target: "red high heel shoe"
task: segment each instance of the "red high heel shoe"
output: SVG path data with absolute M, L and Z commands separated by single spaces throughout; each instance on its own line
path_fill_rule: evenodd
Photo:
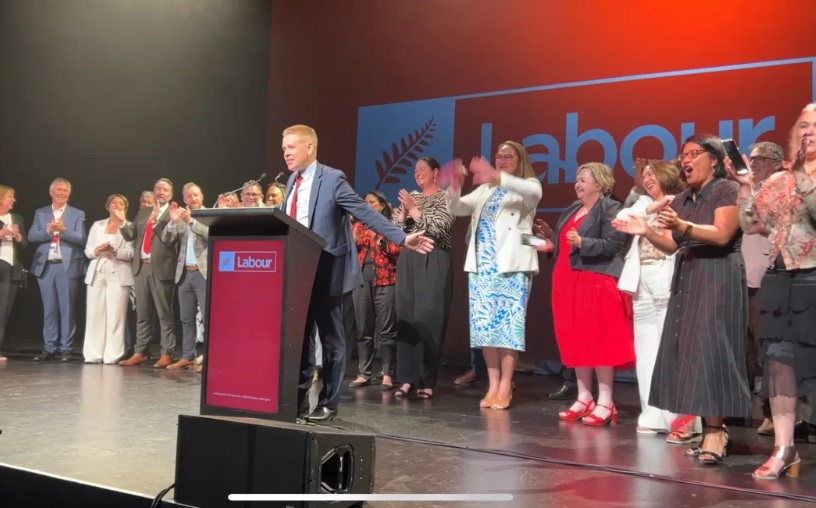
M 593 411 L 595 407 L 595 403 L 594 399 L 591 399 L 587 402 L 583 402 L 577 399 L 576 402 L 584 406 L 584 409 L 578 412 L 569 409 L 558 413 L 559 419 L 566 421 L 575 421 L 580 419 L 589 414 Z
M 604 419 L 599 417 L 593 413 L 591 413 L 586 416 L 582 418 L 582 423 L 586 425 L 593 426 L 604 426 L 610 422 L 617 424 L 618 414 L 615 406 L 613 402 L 612 407 L 598 404 L 598 407 L 602 407 L 610 410 L 610 415 Z

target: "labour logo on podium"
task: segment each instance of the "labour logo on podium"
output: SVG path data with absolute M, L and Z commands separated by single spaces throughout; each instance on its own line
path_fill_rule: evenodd
M 277 268 L 277 252 L 253 251 L 222 251 L 219 255 L 218 271 L 223 272 L 276 272 Z

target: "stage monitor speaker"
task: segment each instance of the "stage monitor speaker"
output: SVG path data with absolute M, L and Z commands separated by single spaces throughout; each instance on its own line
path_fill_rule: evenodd
M 326 427 L 294 424 L 248 418 L 179 415 L 178 427 L 175 490 L 175 501 L 200 508 L 275 506 L 286 507 L 337 507 L 362 506 L 362 503 L 346 502 L 277 502 L 230 502 L 227 495 L 242 493 L 263 494 L 350 493 L 367 494 L 373 491 L 375 447 L 374 436 Z

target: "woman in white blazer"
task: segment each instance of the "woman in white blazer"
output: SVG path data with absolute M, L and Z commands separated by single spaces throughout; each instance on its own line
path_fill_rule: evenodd
M 107 198 L 106 207 L 109 213 L 109 218 L 94 222 L 89 233 L 85 253 L 91 261 L 87 271 L 85 282 L 88 286 L 87 291 L 87 314 L 83 353 L 86 363 L 95 363 L 116 364 L 125 352 L 126 319 L 130 288 L 134 283 L 131 268 L 131 260 L 133 256 L 133 243 L 125 241 L 120 232 L 120 227 L 125 224 L 125 216 L 128 206 L 128 198 L 119 194 L 113 194 Z
M 638 422 L 637 432 L 641 434 L 669 433 L 667 441 L 674 444 L 681 444 L 699 440 L 702 429 L 700 419 L 692 416 L 679 416 L 648 405 L 651 382 L 668 307 L 671 285 L 675 264 L 675 254 L 667 255 L 652 245 L 645 237 L 635 236 L 625 257 L 625 264 L 618 283 L 619 289 L 633 296 L 634 337 L 636 357 L 636 369 L 642 409 Z M 646 194 L 641 196 L 633 205 L 620 211 L 613 226 L 632 217 L 640 217 L 650 224 L 654 223 L 659 211 L 669 203 L 675 195 L 683 191 L 685 186 L 675 165 L 669 161 L 647 161 L 642 170 L 642 184 Z
M 519 351 L 525 351 L 525 325 L 526 311 L 533 276 L 538 273 L 538 256 L 536 250 L 522 243 L 522 235 L 531 234 L 534 217 L 542 194 L 541 184 L 534 174 L 527 152 L 520 143 L 508 141 L 499 145 L 496 155 L 496 169 L 482 158 L 474 158 L 469 167 L 474 176 L 474 184 L 482 184 L 467 196 L 461 196 L 461 187 L 467 173 L 460 161 L 455 162 L 447 197 L 449 212 L 457 216 L 471 216 L 471 233 L 464 270 L 469 273 L 469 295 L 471 348 L 481 348 L 488 372 L 489 388 L 479 406 L 502 410 L 508 408 L 512 397 L 512 378 Z

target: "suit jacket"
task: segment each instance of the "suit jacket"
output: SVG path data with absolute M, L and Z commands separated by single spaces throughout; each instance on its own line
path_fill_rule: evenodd
M 521 234 L 532 234 L 533 219 L 542 194 L 541 182 L 536 178 L 522 179 L 500 171 L 500 186 L 509 190 L 502 198 L 495 224 L 496 234 L 496 259 L 499 273 L 528 272 L 536 275 L 539 269 L 537 250 L 521 243 Z M 454 215 L 471 217 L 469 231 L 476 231 L 484 206 L 497 187 L 482 185 L 466 196 L 460 196 L 461 189 L 447 192 L 448 210 Z M 476 245 L 470 234 L 465 265 L 465 272 L 477 272 Z
M 115 234 L 115 239 L 111 243 L 117 252 L 115 258 L 108 258 L 104 256 L 100 258 L 95 255 L 95 248 L 103 242 L 103 236 L 108 225 L 110 218 L 97 221 L 93 224 L 88 235 L 88 239 L 85 250 L 85 255 L 91 260 L 88 269 L 85 281 L 88 285 L 92 284 L 98 272 L 97 269 L 101 263 L 114 263 L 120 285 L 124 287 L 133 286 L 134 283 L 131 266 L 131 262 L 134 254 L 133 249 L 133 242 L 126 241 L 118 228 Z
M 162 233 L 163 240 L 168 243 L 173 242 L 177 242 L 179 250 L 176 267 L 175 278 L 175 282 L 179 283 L 185 270 L 188 240 L 187 236 L 189 229 L 188 225 L 185 223 L 176 224 L 171 221 Z M 202 275 L 206 280 L 207 274 L 208 237 L 209 227 L 193 219 L 192 222 L 192 229 L 195 236 L 194 241 L 194 251 L 198 266 Z
M 574 269 L 584 270 L 619 277 L 623 267 L 623 261 L 620 255 L 622 249 L 626 241 L 626 235 L 614 229 L 611 224 L 621 207 L 620 203 L 609 197 L 599 199 L 580 224 L 577 232 L 582 239 L 580 248 L 576 248 L 569 245 L 563 246 L 570 249 L 570 266 Z M 560 234 L 561 230 L 574 213 L 582 206 L 582 202 L 578 200 L 571 204 L 559 217 L 554 233 L 554 249 L 551 256 L 557 257 L 560 246 Z
M 309 228 L 324 239 L 326 243 L 319 263 L 314 289 L 334 297 L 340 296 L 362 285 L 363 281 L 361 270 L 357 258 L 356 246 L 351 230 L 349 219 L 349 213 L 371 230 L 382 235 L 387 240 L 401 246 L 407 235 L 390 222 L 380 213 L 372 209 L 349 185 L 343 172 L 317 162 L 311 187 L 309 205 Z M 292 172 L 289 177 L 284 201 L 280 206 L 284 211 L 294 184 L 296 173 Z
M 177 240 L 167 241 L 162 238 L 162 234 L 169 222 L 169 206 L 159 216 L 152 230 L 151 243 L 151 263 L 154 276 L 159 280 L 175 280 L 175 273 L 179 247 Z M 132 261 L 132 272 L 135 277 L 139 274 L 142 266 L 141 253 L 147 224 L 152 212 L 152 208 L 146 208 L 139 211 L 133 223 L 129 223 L 121 228 L 122 235 L 126 241 L 133 241 L 134 253 Z
M 624 265 L 618 283 L 618 289 L 634 296 L 638 294 L 639 288 L 641 270 L 640 261 L 640 235 L 634 235 L 629 247 L 621 252 L 626 251 Z M 618 212 L 616 218 L 625 219 L 631 216 L 642 215 L 647 215 L 646 211 L 647 207 L 655 201 L 648 195 L 641 195 L 632 206 L 624 208 Z M 661 268 L 666 278 L 671 281 L 674 271 L 676 255 L 666 255 L 666 259 Z M 652 214 L 647 216 L 647 220 L 650 224 L 656 214 Z
M 22 280 L 23 272 L 23 266 L 20 260 L 22 252 L 28 245 L 28 240 L 22 216 L 18 214 L 11 213 L 11 223 L 18 226 L 21 237 L 21 242 L 13 242 L 13 260 L 11 276 L 11 280 L 14 282 L 18 282 Z M 0 230 L 4 226 L 0 220 Z
M 59 247 L 64 267 L 68 276 L 72 278 L 80 278 L 85 274 L 87 263 L 84 253 L 87 237 L 85 226 L 85 212 L 67 204 L 61 219 L 66 229 L 59 235 Z M 47 261 L 52 237 L 46 230 L 46 225 L 52 221 L 53 209 L 51 205 L 36 210 L 33 223 L 28 235 L 28 243 L 37 244 L 30 272 L 38 278 L 42 277 Z

